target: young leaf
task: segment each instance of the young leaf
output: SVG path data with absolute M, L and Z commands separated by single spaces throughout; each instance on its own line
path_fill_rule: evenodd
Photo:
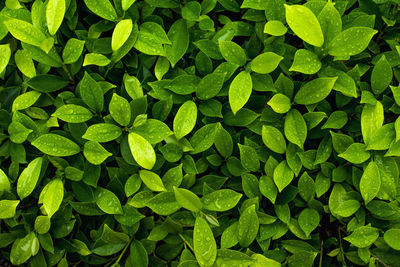
M 59 208 L 62 202 L 64 194 L 64 189 L 63 182 L 59 179 L 55 179 L 50 182 L 44 187 L 40 196 L 40 199 L 43 204 L 44 209 L 49 217 L 50 219 L 53 215 Z
M 4 45 L 0 45 L 0 73 L 2 73 L 4 71 L 8 64 L 11 56 L 11 52 L 10 45 L 8 44 L 2 44 Z
M 378 229 L 370 226 L 360 226 L 350 235 L 346 237 L 342 238 L 345 240 L 349 242 L 355 246 L 359 248 L 366 248 L 373 244 L 379 236 L 379 232 Z
M 196 257 L 198 264 L 202 267 L 208 267 L 213 266 L 217 255 L 217 247 L 215 239 L 213 233 L 210 228 L 207 222 L 201 217 L 197 217 L 194 226 L 193 237 L 193 241 L 194 253 Z
M 297 93 L 294 98 L 294 100 L 297 104 L 308 105 L 317 103 L 325 99 L 330 93 L 338 77 L 325 77 L 323 78 L 318 78 L 304 84 Z
M 229 103 L 233 114 L 236 114 L 247 102 L 251 94 L 252 90 L 252 79 L 249 73 L 245 71 L 242 71 L 234 78 L 229 88 Z
M 251 64 L 251 68 L 254 72 L 262 74 L 266 74 L 271 72 L 275 70 L 283 59 L 284 58 L 272 52 L 263 52 L 265 53 L 259 55 L 252 60 L 250 64 Z
M 28 165 L 21 173 L 18 179 L 17 184 L 17 192 L 20 199 L 24 199 L 32 193 L 36 186 L 37 182 L 39 179 L 43 158 L 39 157 L 31 161 Z
M 220 40 L 219 43 L 219 49 L 224 59 L 229 62 L 237 65 L 242 66 L 246 64 L 247 58 L 245 53 L 243 49 L 237 44 L 231 41 L 224 41 Z
M 84 144 L 83 154 L 88 161 L 89 162 L 94 165 L 99 165 L 104 162 L 107 158 L 111 156 L 112 154 L 105 149 L 102 145 L 97 142 L 93 141 L 89 141 Z
M 64 16 L 66 8 L 66 4 L 65 0 L 49 0 L 46 7 L 46 19 L 47 25 L 49 32 L 51 35 L 55 35 L 62 23 Z
M 184 103 L 179 109 L 174 119 L 173 124 L 173 128 L 175 135 L 177 139 L 181 139 L 192 131 L 196 124 L 197 116 L 197 108 L 196 104 L 192 101 L 189 100 Z
M 117 139 L 121 134 L 122 133 L 121 128 L 113 124 L 109 123 L 97 123 L 99 124 L 94 124 L 87 128 L 86 132 L 83 134 L 82 138 L 92 141 L 101 142 L 108 142 Z
M 110 102 L 109 107 L 110 114 L 115 121 L 122 126 L 128 126 L 131 120 L 131 107 L 128 101 L 124 98 L 114 93 Z
M 173 68 L 177 62 L 181 59 L 186 52 L 188 48 L 189 44 L 189 34 L 187 24 L 185 20 L 179 19 L 173 23 L 168 33 L 168 37 L 172 44 L 167 44 L 164 46 L 165 54 L 167 58 L 170 62 Z
M 4 220 L 5 219 L 13 218 L 15 216 L 16 210 L 17 207 L 20 202 L 19 200 L 0 200 L 0 219 Z
M 284 35 L 287 31 L 287 29 L 283 23 L 281 21 L 277 20 L 270 20 L 269 22 L 268 20 L 264 27 L 264 32 L 273 36 L 280 36 Z
M 281 154 L 285 153 L 286 149 L 286 142 L 283 135 L 282 134 L 279 130 L 272 126 L 263 125 L 262 128 L 262 138 L 263 142 L 268 148 L 277 153 Z
M 317 55 L 310 51 L 305 49 L 300 49 L 296 51 L 293 63 L 289 70 L 289 71 L 293 71 L 300 72 L 306 74 L 314 74 L 318 72 L 321 68 L 322 64 L 319 59 Z
M 207 210 L 216 211 L 226 211 L 235 207 L 243 195 L 230 189 L 222 189 L 217 191 L 216 191 L 206 195 L 202 197 L 202 201 L 204 206 Z
M 98 207 L 104 212 L 108 214 L 122 214 L 123 212 L 120 202 L 116 195 L 112 192 L 107 189 L 101 187 L 97 187 L 95 193 L 95 200 Z
M 286 116 L 284 124 L 284 132 L 287 139 L 294 144 L 295 144 L 302 149 L 303 149 L 304 144 L 307 136 L 307 126 L 305 121 L 303 117 L 299 111 L 295 109 L 291 109 Z
M 239 222 L 237 228 L 237 232 L 239 244 L 243 247 L 248 247 L 254 240 L 255 239 L 259 229 L 259 219 L 256 212 L 255 205 L 251 205 L 242 212 L 239 218 Z
M 279 164 L 274 170 L 273 175 L 273 179 L 279 191 L 280 192 L 290 184 L 294 177 L 294 173 L 293 172 L 288 166 L 286 161 L 283 161 L 279 163 Z
M 201 201 L 196 194 L 186 189 L 182 188 L 178 188 L 174 186 L 173 188 L 175 196 L 176 199 L 179 204 L 184 208 L 191 211 L 196 212 L 200 211 L 202 209 L 203 205 Z
M 4 23 L 9 31 L 13 37 L 21 41 L 22 42 L 33 45 L 37 47 L 40 47 L 43 42 L 46 38 L 46 37 L 42 31 L 41 31 L 30 23 L 23 20 L 15 19 L 11 19 L 4 21 Z
M 54 116 L 64 121 L 71 123 L 80 123 L 85 122 L 89 120 L 93 117 L 92 113 L 87 109 L 81 106 L 73 104 L 68 104 L 62 106 L 56 110 L 56 112 L 51 116 Z
M 381 93 L 389 86 L 391 82 L 393 77 L 393 73 L 392 68 L 390 64 L 387 60 L 384 54 L 378 61 L 375 65 L 372 71 L 371 78 L 371 88 L 373 92 L 377 95 Z
M 85 41 L 79 40 L 74 38 L 70 38 L 66 44 L 63 50 L 62 57 L 65 64 L 70 64 L 74 63 L 79 59 L 82 54 L 84 47 Z
M 133 28 L 133 24 L 131 19 L 126 19 L 119 22 L 118 22 L 114 30 L 112 35 L 111 46 L 113 51 L 115 51 L 122 47 L 129 37 L 131 33 Z
M 60 135 L 49 133 L 51 134 L 45 134 L 40 136 L 31 143 L 35 147 L 45 154 L 52 156 L 61 157 L 71 156 L 76 154 L 80 152 L 80 147 L 74 142 L 67 138 Z
M 118 17 L 114 8 L 110 2 L 109 0 L 84 0 L 85 3 L 89 10 L 96 14 L 97 15 L 107 20 L 114 21 L 116 21 Z
M 333 56 L 342 58 L 346 58 L 350 56 L 356 55 L 360 53 L 367 48 L 369 43 L 372 38 L 378 31 L 367 27 L 352 27 L 343 31 L 339 34 L 329 43 L 328 49 L 328 53 Z
M 141 170 L 139 173 L 140 177 L 143 182 L 150 190 L 155 191 L 166 191 L 166 189 L 161 179 L 156 173 L 149 171 L 145 170 Z
M 143 168 L 151 170 L 153 167 L 156 161 L 156 157 L 155 152 L 153 148 L 149 142 L 144 138 L 141 135 L 131 132 L 128 136 L 129 147 L 135 161 Z
M 280 94 L 276 94 L 268 101 L 268 105 L 277 113 L 286 113 L 290 110 L 291 104 L 290 100 L 286 95 Z
M 371 201 L 371 200 L 375 198 L 379 191 L 380 190 L 381 182 L 380 172 L 377 165 L 374 161 L 371 161 L 367 166 L 364 171 L 361 178 L 360 183 L 360 191 L 366 205 L 367 204 Z
M 285 5 L 286 15 L 286 20 L 289 26 L 293 31 L 296 35 L 304 41 L 312 45 L 317 47 L 321 47 L 324 43 L 324 38 L 321 27 L 318 20 L 314 14 L 310 9 L 305 6 L 299 5 Z

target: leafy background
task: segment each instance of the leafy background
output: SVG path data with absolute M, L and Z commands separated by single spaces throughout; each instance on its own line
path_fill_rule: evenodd
M 282 266 L 400 266 L 400 209 L 399 205 L 400 109 L 399 65 L 400 61 L 398 1 L 377 0 L 301 1 L 267 0 L 206 0 L 202 1 L 140 0 L 4 0 L 0 4 L 0 264 L 32 266 Z

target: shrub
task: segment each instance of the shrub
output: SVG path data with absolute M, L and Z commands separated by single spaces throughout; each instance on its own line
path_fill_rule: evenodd
M 231 0 L 178 1 L 174 0 L 7 0 L 0 3 L 0 252 L 4 262 L 28 266 L 220 266 L 400 266 L 399 156 L 400 152 L 400 87 L 395 85 L 399 79 L 400 52 L 397 2 L 383 0 L 335 1 Z

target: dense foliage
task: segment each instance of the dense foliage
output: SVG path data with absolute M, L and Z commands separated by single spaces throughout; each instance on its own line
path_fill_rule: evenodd
M 400 193 L 399 176 L 400 154 L 400 85 L 400 60 L 398 0 L 312 0 L 307 2 L 276 0 L 206 0 L 202 1 L 154 0 L 4 0 L 0 5 L 0 263 L 38 267 L 49 266 L 241 266 L 260 267 L 295 266 L 400 266 Z

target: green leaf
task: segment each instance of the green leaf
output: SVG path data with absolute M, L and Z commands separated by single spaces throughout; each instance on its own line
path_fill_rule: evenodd
M 370 154 L 367 150 L 366 152 L 366 147 L 364 144 L 358 143 L 353 143 L 348 147 L 346 151 L 338 155 L 340 157 L 354 164 L 360 164 L 366 161 L 370 158 Z
M 43 158 L 39 157 L 31 161 L 27 166 L 21 173 L 18 179 L 17 184 L 17 192 L 20 199 L 24 199 L 25 198 L 31 194 L 35 188 L 39 179 Z
M 147 252 L 145 248 L 140 241 L 136 240 L 134 240 L 131 242 L 130 249 L 130 256 L 129 258 L 132 265 L 133 266 L 148 266 L 148 256 Z
M 0 73 L 1 73 L 6 69 L 7 65 L 9 62 L 11 56 L 11 52 L 10 45 L 8 44 L 2 44 L 4 45 L 0 45 Z
M 122 126 L 128 126 L 131 120 L 131 107 L 128 101 L 124 98 L 114 93 L 110 102 L 109 107 L 110 114 L 115 121 Z
M 123 10 L 126 11 L 128 10 L 131 5 L 132 7 L 133 2 L 134 4 L 136 0 L 121 0 L 121 5 Z
M 66 104 L 68 105 L 64 105 L 59 108 L 54 112 L 52 116 L 54 116 L 64 121 L 71 123 L 80 123 L 85 122 L 89 120 L 93 117 L 92 113 L 87 109 L 81 106 L 73 104 Z
M 352 27 L 343 31 L 334 38 L 329 44 L 328 49 L 328 53 L 333 56 L 341 58 L 346 58 L 350 56 L 356 55 L 360 53 L 367 48 L 369 43 L 372 38 L 378 31 L 367 27 Z
M 14 55 L 15 64 L 22 73 L 29 78 L 34 78 L 32 77 L 36 76 L 36 71 L 35 66 L 31 57 L 27 51 L 23 50 L 18 50 Z M 3 51 L 2 54 L 6 55 L 6 50 L 5 53 Z
M 98 207 L 104 212 L 108 214 L 122 214 L 123 212 L 120 202 L 116 195 L 112 192 L 106 189 L 101 187 L 97 187 L 95 193 L 94 191 L 95 196 L 95 200 Z
M 105 161 L 108 157 L 109 157 L 113 155 L 105 149 L 102 145 L 97 142 L 93 141 L 89 141 L 84 144 L 83 154 L 88 161 L 89 162 L 94 165 L 99 165 Z
M 176 200 L 173 192 L 161 192 L 149 200 L 146 204 L 146 205 L 156 213 L 160 215 L 164 215 L 166 216 L 171 214 L 174 213 L 181 208 L 181 207 Z
M 49 32 L 51 35 L 55 35 L 62 23 L 64 16 L 66 8 L 66 4 L 65 0 L 49 0 L 46 7 L 46 19 L 47 25 Z
M 307 208 L 302 210 L 298 218 L 298 222 L 300 227 L 304 232 L 308 237 L 311 233 L 319 224 L 320 219 L 319 214 L 315 209 Z
M 96 14 L 97 15 L 107 20 L 114 21 L 116 21 L 118 17 L 114 8 L 112 5 L 109 0 L 84 0 L 85 3 L 89 10 Z
M 177 77 L 165 87 L 177 94 L 181 95 L 185 95 L 190 94 L 196 91 L 197 87 L 201 80 L 200 78 L 194 75 L 181 75 Z
M 62 57 L 65 64 L 71 64 L 76 62 L 81 56 L 84 48 L 85 42 L 86 41 L 79 40 L 74 38 L 70 38 L 66 44 L 63 50 Z
M 234 78 L 229 88 L 229 103 L 233 114 L 236 114 L 247 102 L 250 97 L 252 90 L 252 79 L 249 73 L 245 71 L 242 71 Z
M 322 65 L 317 55 L 314 53 L 308 50 L 304 49 L 298 49 L 295 54 L 293 63 L 289 70 L 289 71 L 293 71 L 300 72 L 306 74 L 314 74 L 318 72 L 321 68 Z
M 65 137 L 55 134 L 45 134 L 40 136 L 31 143 L 35 147 L 45 154 L 52 156 L 61 157 L 71 156 L 76 154 L 80 152 L 80 147 L 76 143 Z
M 278 192 L 277 187 L 276 187 L 272 178 L 273 177 L 263 175 L 263 176 L 260 177 L 259 185 L 259 189 L 262 195 L 269 199 L 274 205 L 275 203 Z
M 208 74 L 204 77 L 202 79 L 198 85 L 196 91 L 196 95 L 199 99 L 204 100 L 210 99 L 218 95 L 218 94 L 222 88 L 224 81 L 226 75 L 223 73 L 210 73 L 212 74 Z
M 14 143 L 20 144 L 24 142 L 28 137 L 32 130 L 27 128 L 22 124 L 18 122 L 11 122 L 8 128 L 8 132 L 10 137 L 10 140 Z
M 268 20 L 264 27 L 264 32 L 273 36 L 280 36 L 284 35 L 287 31 L 287 29 L 283 23 L 281 21 L 277 20 Z
M 232 154 L 233 150 L 233 143 L 231 135 L 221 126 L 218 129 L 215 136 L 215 140 L 214 143 L 217 150 L 223 157 L 227 158 Z
M 12 105 L 12 111 L 16 111 L 26 109 L 33 105 L 39 98 L 41 95 L 41 93 L 34 91 L 30 91 L 16 97 Z
M 230 63 L 236 64 L 237 65 L 242 66 L 246 64 L 247 58 L 245 53 L 243 49 L 237 44 L 231 41 L 227 41 L 219 40 L 219 49 L 224 59 Z
M 373 161 L 371 161 L 367 166 L 364 171 L 361 178 L 360 183 L 360 191 L 366 205 L 367 204 L 378 194 L 381 184 L 381 179 L 379 170 L 377 164 Z
M 291 106 L 291 104 L 290 100 L 286 95 L 282 94 L 276 94 L 268 101 L 268 105 L 277 113 L 282 113 L 280 114 L 286 113 L 290 110 Z
M 284 124 L 284 132 L 286 137 L 291 143 L 295 144 L 302 149 L 303 149 L 304 145 L 307 135 L 307 126 L 305 121 L 303 117 L 299 111 L 295 109 L 291 109 L 286 116 Z
M 271 150 L 277 153 L 281 154 L 285 153 L 286 149 L 286 142 L 284 137 L 280 131 L 274 127 L 273 126 L 263 125 L 262 128 L 262 139 L 264 144 Z
M 110 65 L 111 60 L 107 58 L 107 57 L 101 54 L 95 53 L 87 53 L 84 58 L 83 65 L 84 66 L 92 65 L 103 66 L 107 66 L 109 63 Z
M 112 35 L 111 46 L 113 51 L 115 51 L 122 47 L 129 37 L 131 33 L 133 28 L 133 24 L 131 19 L 126 19 L 118 22 L 114 30 Z
M 53 215 L 59 208 L 62 202 L 64 195 L 64 188 L 63 183 L 61 179 L 54 179 L 46 185 L 43 189 L 41 194 L 39 198 L 41 203 L 43 203 L 44 210 L 45 210 L 50 219 Z
M 326 3 L 317 17 L 321 27 L 324 37 L 325 41 L 325 45 L 323 46 L 327 46 L 332 40 L 336 36 L 341 33 L 342 27 L 342 20 L 341 16 L 339 12 L 335 7 L 334 3 L 330 2 L 326 2 Z
M 4 192 L 9 192 L 11 188 L 10 186 L 10 182 L 6 174 L 3 170 L 0 169 L 0 195 Z
M 365 144 L 368 145 L 376 131 L 383 125 L 384 117 L 384 112 L 382 104 L 378 102 L 377 101 L 375 105 L 365 104 L 362 111 L 361 116 L 361 130 L 364 141 Z
M 184 208 L 191 211 L 196 212 L 200 211 L 202 209 L 203 205 L 200 199 L 197 195 L 190 191 L 186 189 L 182 188 L 178 188 L 174 186 L 173 188 L 175 196 L 176 199 L 179 204 L 180 205 Z
M 101 142 L 108 142 L 117 139 L 121 134 L 122 133 L 121 128 L 113 124 L 107 123 L 97 123 L 99 124 L 94 124 L 89 127 L 83 135 L 82 138 L 92 141 Z
M 39 249 L 39 242 L 36 236 L 33 232 L 28 233 L 24 238 L 20 238 L 16 239 L 12 246 L 11 250 L 10 259 L 12 264 L 17 265 L 23 264 L 31 258 L 32 254 L 35 254 L 35 250 L 37 253 L 37 249 Z
M 34 227 L 36 231 L 40 234 L 46 234 L 49 230 L 51 226 L 51 222 L 49 216 L 37 216 L 35 222 Z
M 145 123 L 132 129 L 132 132 L 134 132 L 140 135 L 146 139 L 149 143 L 153 144 L 157 144 L 159 143 L 168 137 L 173 134 L 172 132 L 166 124 L 158 120 L 152 119 L 148 119 Z
M 100 113 L 103 109 L 104 101 L 104 96 L 103 91 L 99 84 L 86 72 L 85 72 L 84 76 L 80 83 L 80 94 L 82 99 L 85 103 L 87 105 L 92 109 Z
M 46 37 L 43 32 L 30 23 L 23 20 L 15 19 L 11 19 L 4 21 L 4 23 L 9 31 L 13 37 L 25 43 L 36 46 L 36 47 L 40 47 L 43 42 L 45 41 Z
M 326 121 L 324 125 L 322 125 L 321 129 L 340 129 L 345 126 L 348 121 L 347 114 L 346 112 L 342 111 L 334 111 L 329 117 L 327 121 Z
M 190 140 L 190 144 L 191 144 L 194 150 L 193 153 L 200 153 L 210 148 L 213 144 L 214 143 L 216 134 L 220 126 L 220 124 L 216 123 L 211 123 L 213 124 L 208 124 L 204 126 L 195 132 Z
M 0 200 L 0 219 L 7 219 L 12 218 L 14 217 L 16 212 L 16 208 L 20 202 L 19 200 Z
M 26 83 L 27 85 L 37 91 L 44 93 L 49 93 L 54 92 L 66 87 L 69 83 L 69 81 L 64 79 L 59 76 L 48 74 L 41 74 L 29 79 Z
M 324 38 L 320 24 L 317 18 L 311 10 L 305 6 L 299 5 L 285 5 L 286 15 L 286 20 L 289 26 L 296 35 L 304 41 L 312 45 L 317 47 L 321 47 L 324 43 Z
M 129 147 L 135 161 L 142 167 L 146 169 L 152 169 L 156 161 L 156 157 L 155 152 L 153 148 L 149 142 L 144 138 L 141 135 L 131 132 L 128 136 Z
M 235 207 L 243 195 L 230 189 L 222 189 L 213 192 L 202 197 L 202 202 L 204 206 L 207 210 L 216 211 L 220 211 L 220 212 L 229 210 Z
M 318 78 L 304 84 L 297 93 L 294 98 L 294 100 L 297 104 L 308 105 L 317 103 L 325 99 L 330 93 L 338 77 L 324 77 L 322 78 Z
M 196 104 L 192 101 L 189 100 L 184 103 L 179 109 L 174 119 L 173 124 L 173 128 L 175 135 L 177 139 L 181 139 L 192 131 L 196 124 L 197 118 L 197 108 Z
M 239 144 L 238 145 L 240 153 L 240 159 L 243 166 L 245 168 L 250 171 L 254 172 L 258 170 L 260 166 L 258 156 L 256 151 L 253 147 Z
M 384 235 L 384 239 L 387 244 L 392 248 L 396 250 L 400 250 L 400 229 L 396 229 L 392 228 L 392 229 L 387 230 Z
M 194 226 L 193 237 L 193 241 L 194 253 L 196 257 L 198 264 L 202 267 L 208 267 L 213 265 L 216 259 L 217 253 L 217 247 L 215 239 L 213 233 L 210 228 L 206 221 L 201 217 L 197 217 Z
M 189 1 L 191 2 L 186 3 L 184 7 L 182 9 L 182 18 L 189 21 L 199 21 L 199 18 L 201 10 L 201 6 L 198 2 L 194 1 Z
M 186 52 L 188 48 L 189 44 L 189 33 L 187 27 L 186 20 L 180 19 L 173 23 L 168 33 L 168 37 L 172 44 L 167 44 L 164 46 L 165 54 L 173 68 L 177 62 L 181 59 Z
M 384 54 L 377 62 L 373 68 L 372 70 L 371 77 L 371 88 L 373 92 L 377 95 L 383 92 L 390 84 L 392 82 L 393 74 L 392 68 L 390 64 L 387 60 Z
M 273 175 L 273 179 L 279 191 L 280 192 L 290 184 L 294 177 L 294 173 L 293 172 L 288 166 L 286 161 L 281 161 L 278 165 L 274 170 Z
M 125 89 L 130 97 L 134 100 L 139 98 L 143 97 L 143 90 L 140 81 L 134 76 L 130 76 L 126 74 L 124 76 L 124 85 Z
M 141 170 L 139 173 L 140 177 L 143 182 L 150 190 L 155 191 L 166 191 L 166 189 L 161 179 L 156 173 L 149 171 L 145 170 Z
M 275 70 L 283 59 L 284 58 L 272 52 L 264 52 L 253 59 L 250 64 L 251 64 L 251 68 L 254 72 L 262 74 L 267 74 Z
M 255 239 L 257 235 L 259 228 L 259 219 L 256 212 L 255 205 L 251 205 L 242 212 L 239 218 L 238 226 L 237 227 L 237 232 L 239 244 L 243 247 L 247 247 L 251 245 L 251 244 Z
M 345 240 L 349 242 L 355 246 L 359 248 L 366 248 L 370 246 L 376 241 L 379 236 L 379 232 L 378 229 L 370 226 L 360 226 L 350 235 L 346 237 L 342 238 Z

